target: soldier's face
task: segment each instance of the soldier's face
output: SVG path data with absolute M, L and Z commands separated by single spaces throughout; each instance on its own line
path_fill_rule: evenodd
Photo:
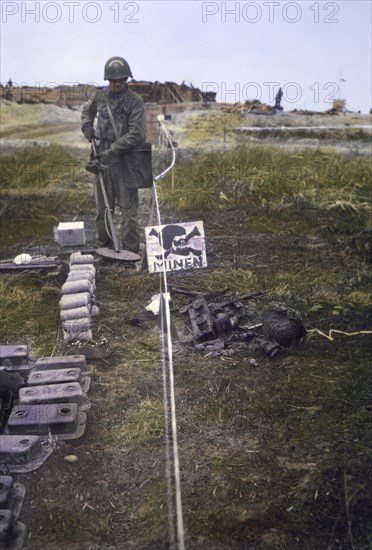
M 123 78 L 125 79 L 109 80 L 109 88 L 111 92 L 115 94 L 119 94 L 123 92 L 124 91 L 127 80 L 127 78 Z

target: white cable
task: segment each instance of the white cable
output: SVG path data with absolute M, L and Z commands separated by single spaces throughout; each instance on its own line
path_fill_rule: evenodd
M 170 534 L 170 543 L 174 545 L 173 507 L 173 503 L 170 474 L 170 463 L 169 430 L 168 416 L 170 411 L 170 419 L 172 438 L 173 464 L 175 487 L 175 495 L 177 526 L 177 536 L 178 550 L 185 550 L 184 535 L 184 527 L 182 505 L 179 460 L 177 434 L 177 426 L 174 381 L 173 356 L 173 352 L 171 334 L 171 327 L 170 310 L 168 296 L 168 292 L 167 273 L 165 267 L 164 249 L 162 246 L 162 269 L 159 273 L 160 277 L 160 291 L 164 290 L 162 303 L 164 311 L 161 311 L 162 316 L 162 326 L 164 321 L 164 312 L 165 316 L 166 332 L 163 326 L 161 328 L 163 383 L 165 418 L 166 440 L 167 479 L 168 487 L 168 508 L 169 514 Z M 172 152 L 172 160 L 170 165 L 160 174 L 154 180 L 154 197 L 155 201 L 158 225 L 162 225 L 157 191 L 155 182 L 166 175 L 173 167 L 175 163 L 176 153 L 168 133 L 158 116 L 161 127 L 171 146 Z M 166 360 L 165 353 L 167 348 L 168 355 L 168 381 L 167 379 Z M 167 388 L 169 382 L 169 400 Z M 160 232 L 160 245 L 162 245 L 161 238 Z
M 166 128 L 163 123 L 163 121 L 158 115 L 158 120 L 161 128 L 165 135 L 171 147 L 172 153 L 172 160 L 170 165 L 160 174 L 154 178 L 155 180 L 156 181 L 160 179 L 166 175 L 173 167 L 175 163 L 176 157 L 175 149 L 172 141 Z M 155 192 L 156 194 L 156 190 L 155 188 Z
M 165 337 L 164 317 L 162 314 L 162 310 L 159 311 L 160 317 L 161 343 L 161 363 L 162 371 L 163 393 L 165 428 L 166 458 L 166 474 L 167 490 L 168 512 L 169 539 L 170 545 L 170 549 L 172 550 L 176 548 L 175 539 L 174 510 L 173 502 L 172 485 L 171 462 L 169 420 L 169 415 L 168 388 L 165 355 Z M 159 285 L 160 296 L 162 297 L 162 289 L 161 280 L 160 278 Z M 163 301 L 161 298 L 161 309 L 163 306 Z
M 173 462 L 175 485 L 176 508 L 177 526 L 177 538 L 179 550 L 184 550 L 184 531 L 182 505 L 180 481 L 180 474 L 178 448 L 176 411 L 174 385 L 173 358 L 173 353 L 171 335 L 170 308 L 169 308 L 167 276 L 165 269 L 165 260 L 163 251 L 163 266 L 162 270 L 159 274 L 163 281 L 165 298 L 163 301 L 164 307 L 166 326 L 166 337 L 168 356 L 168 368 L 169 384 L 171 425 L 173 449 Z M 162 225 L 161 220 L 157 192 L 155 187 L 155 196 L 158 225 Z M 165 365 L 165 352 L 163 358 Z M 164 331 L 162 336 L 164 339 Z
M 154 178 L 154 185 L 152 189 L 152 193 L 149 210 L 148 221 L 147 225 L 149 226 L 152 225 L 153 212 L 155 197 L 156 189 L 155 182 L 165 176 L 173 167 L 175 163 L 176 158 L 176 154 L 174 146 L 167 130 L 163 123 L 164 117 L 163 115 L 158 115 L 158 120 L 162 133 L 159 134 L 159 148 L 160 150 L 162 139 L 160 139 L 164 136 L 171 147 L 172 153 L 172 157 L 171 164 L 162 172 Z

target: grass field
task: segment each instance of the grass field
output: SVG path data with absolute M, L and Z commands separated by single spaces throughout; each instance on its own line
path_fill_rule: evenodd
M 215 356 L 175 345 L 175 377 L 182 493 L 187 549 L 218 549 L 365 550 L 372 546 L 372 510 L 370 446 L 371 385 L 369 340 L 371 331 L 371 163 L 365 155 L 343 154 L 333 147 L 292 152 L 276 145 L 232 138 L 232 129 L 243 120 L 235 115 L 220 113 L 206 125 L 193 115 L 182 129 L 187 143 L 197 144 L 214 137 L 222 140 L 227 127 L 226 150 L 193 152 L 180 150 L 174 173 L 158 185 L 163 221 L 203 220 L 207 238 L 208 269 L 169 275 L 170 284 L 207 293 L 229 288 L 232 296 L 262 290 L 267 293 L 253 303 L 258 317 L 266 306 L 279 303 L 299 310 L 308 332 L 305 342 L 271 360 L 258 352 L 241 349 L 231 356 Z M 101 313 L 95 330 L 114 345 L 112 357 L 97 363 L 89 396 L 92 402 L 86 435 L 79 441 L 63 443 L 39 472 L 22 480 L 28 487 L 22 515 L 28 530 L 26 549 L 71 550 L 138 548 L 145 550 L 168 547 L 167 490 L 165 480 L 162 386 L 157 320 L 142 327 L 130 322 L 159 289 L 158 279 L 144 271 L 131 277 L 121 265 L 101 263 L 98 298 Z M 74 156 L 63 147 L 29 148 L 6 158 L 1 185 L 3 247 L 25 248 L 52 241 L 53 227 L 60 220 L 94 215 L 91 184 Z M 27 342 L 35 356 L 56 352 L 61 278 L 24 273 L 1 275 L 1 340 Z M 188 301 L 183 297 L 172 301 L 172 314 L 178 327 L 186 323 L 178 309 Z M 64 455 L 77 454 L 78 465 L 65 463 Z M 248 362 L 254 357 L 258 367 Z

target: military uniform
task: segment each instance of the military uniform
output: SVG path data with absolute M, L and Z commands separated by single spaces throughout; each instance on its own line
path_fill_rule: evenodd
M 93 136 L 93 125 L 97 116 L 97 123 L 94 134 L 98 141 L 98 151 L 105 159 L 104 163 L 107 168 L 103 173 L 109 203 L 112 213 L 117 202 L 121 212 L 121 233 L 123 249 L 138 252 L 140 241 L 140 232 L 138 222 L 138 188 L 131 150 L 146 139 L 146 127 L 144 103 L 142 98 L 126 86 L 122 94 L 114 94 L 107 88 L 97 90 L 83 106 L 81 119 L 84 135 L 91 130 Z M 107 224 L 105 218 L 105 206 L 98 178 L 95 187 L 95 193 L 97 208 L 97 215 L 95 219 L 97 239 L 102 246 L 110 244 L 111 238 L 107 230 Z M 111 122 L 107 105 L 109 105 L 120 137 L 116 137 L 115 131 Z

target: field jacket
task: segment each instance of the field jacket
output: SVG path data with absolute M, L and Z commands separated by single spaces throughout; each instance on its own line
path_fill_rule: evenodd
M 119 169 L 119 177 L 125 185 L 135 186 L 133 167 L 133 161 L 129 151 L 146 140 L 146 123 L 144 103 L 142 97 L 128 88 L 119 96 L 112 94 L 107 87 L 96 91 L 83 106 L 81 117 L 81 129 L 88 124 L 93 126 L 97 118 L 95 135 L 99 141 L 98 152 L 109 149 L 114 153 L 116 173 Z M 120 137 L 117 139 L 108 114 L 107 102 L 110 106 Z
M 146 137 L 146 125 L 143 98 L 128 88 L 118 97 L 110 93 L 108 88 L 97 90 L 83 106 L 81 120 L 82 124 L 82 128 L 87 124 L 93 124 L 97 116 L 97 125 L 95 134 L 100 140 L 105 141 L 110 144 L 113 151 L 118 154 L 127 152 L 137 145 L 144 141 Z M 121 138 L 117 140 L 110 120 L 107 108 L 107 102 L 110 106 Z

